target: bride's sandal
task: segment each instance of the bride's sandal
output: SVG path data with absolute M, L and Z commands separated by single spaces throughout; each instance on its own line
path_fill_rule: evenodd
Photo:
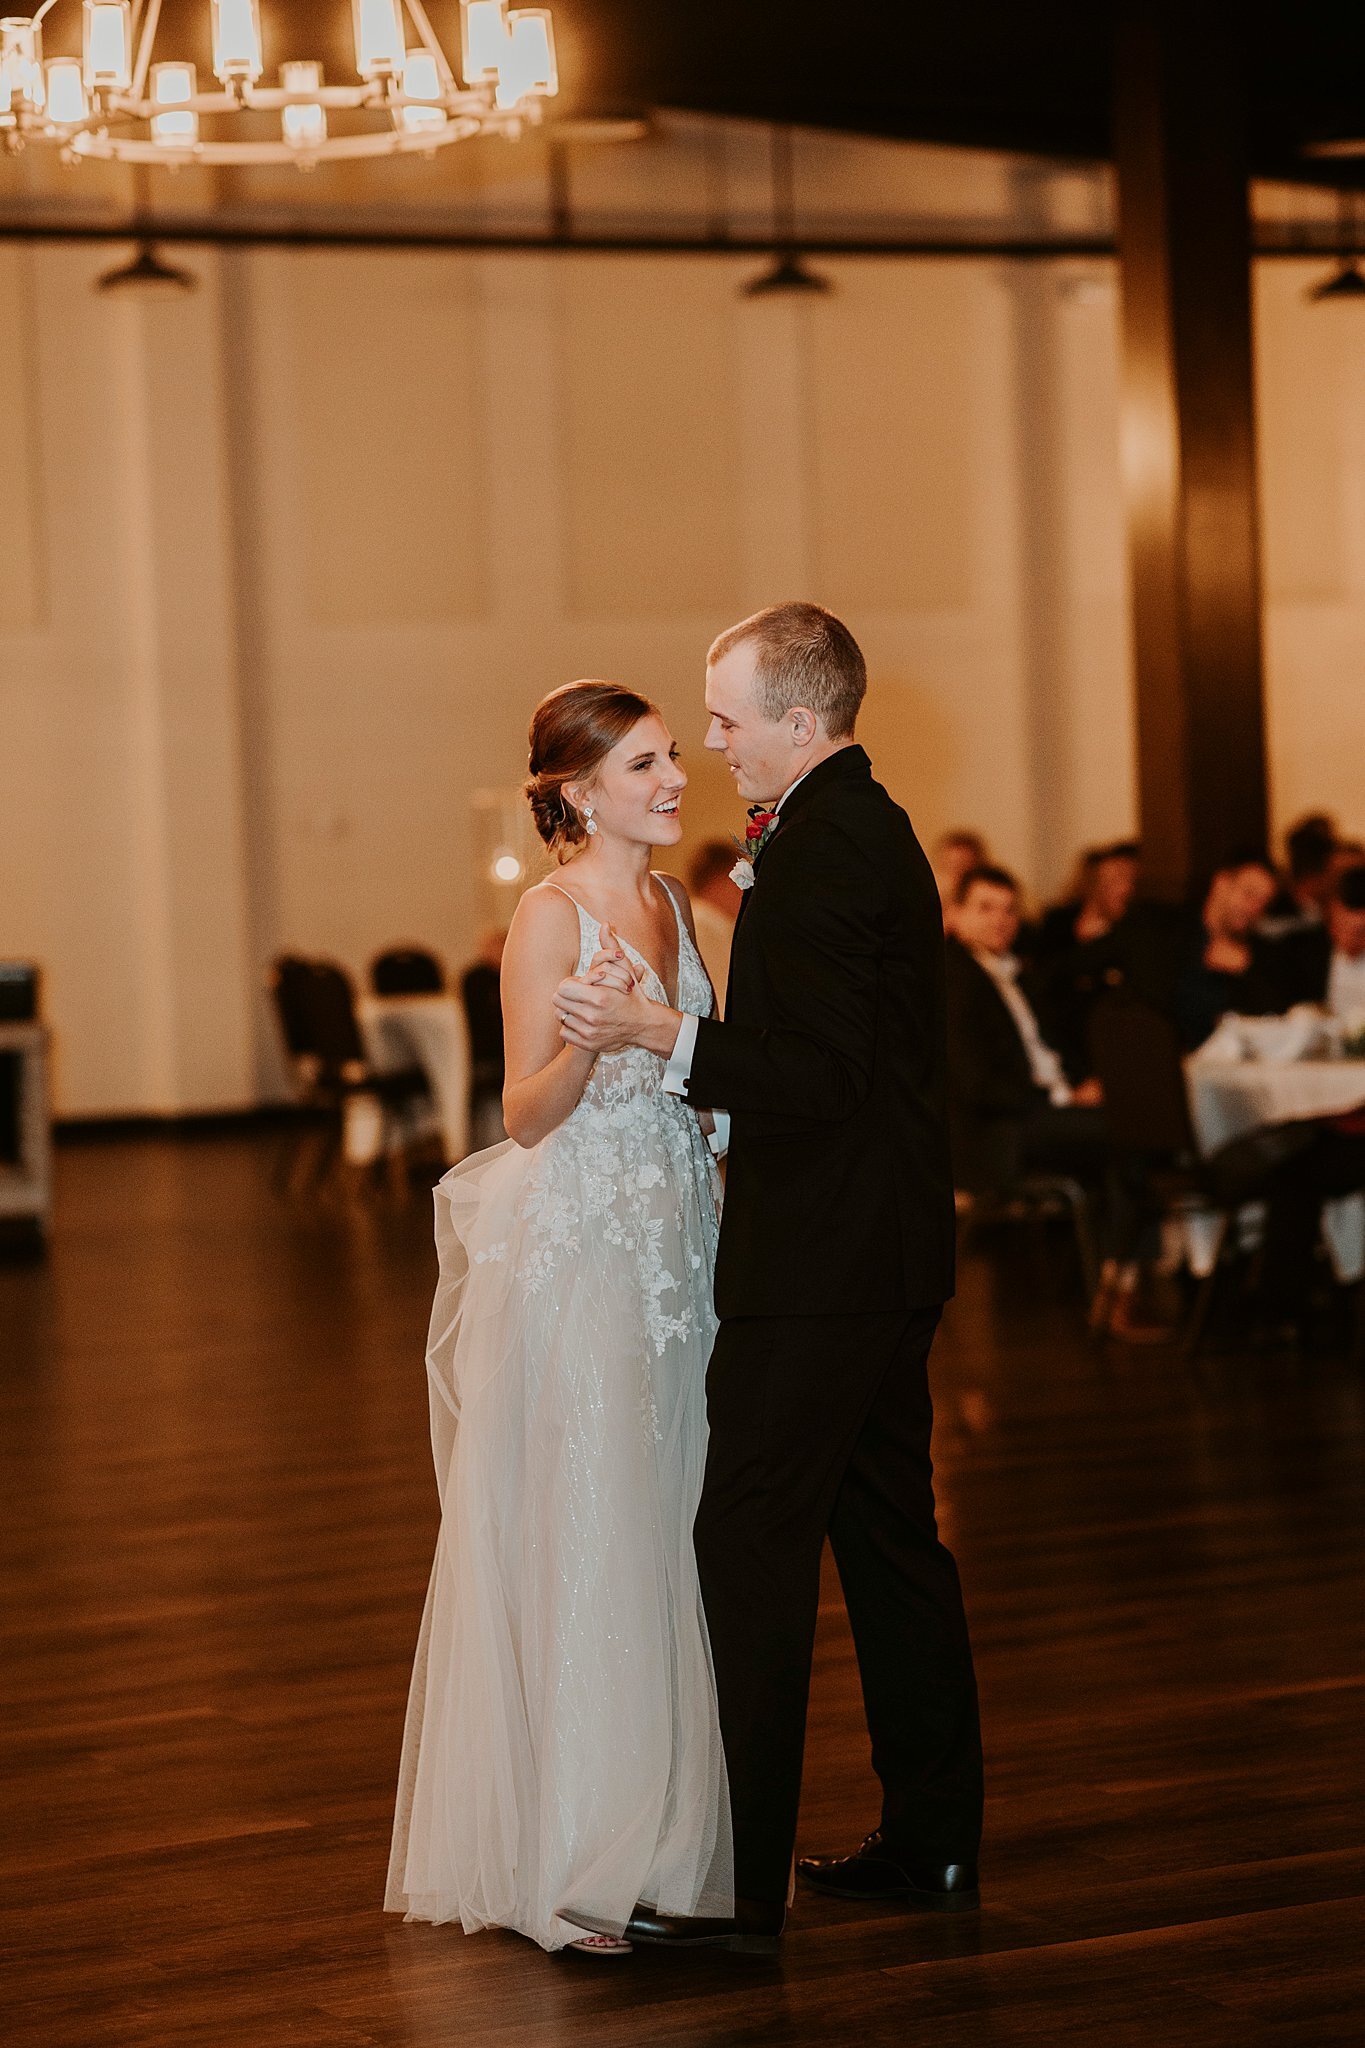
M 568 1950 L 596 1957 L 614 1957 L 633 1954 L 633 1946 L 631 1942 L 606 1935 L 591 1934 L 567 1944 Z

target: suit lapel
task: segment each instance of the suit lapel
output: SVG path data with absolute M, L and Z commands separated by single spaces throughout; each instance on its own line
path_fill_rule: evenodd
M 851 776 L 871 777 L 871 762 L 862 747 L 855 745 L 838 751 L 809 772 L 783 801 L 778 824 L 753 863 L 754 882 L 742 894 L 732 941 L 731 966 L 727 981 L 724 1010 L 726 1017 L 730 1016 L 734 977 L 735 948 L 739 940 L 741 928 L 757 883 L 759 870 L 773 840 L 779 837 L 790 814 L 813 796 L 827 783 Z

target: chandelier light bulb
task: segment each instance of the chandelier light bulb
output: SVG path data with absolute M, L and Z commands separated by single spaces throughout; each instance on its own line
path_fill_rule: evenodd
M 257 0 L 211 0 L 213 67 L 215 75 L 222 83 L 237 82 L 253 85 L 261 76 L 263 65 L 260 18 Z
M 508 53 L 509 36 L 503 0 L 463 0 L 461 12 L 463 77 L 468 87 L 495 82 Z
M 298 103 L 281 108 L 282 133 L 292 148 L 302 151 L 318 150 L 325 141 L 327 132 L 326 110 L 320 103 Z M 281 87 L 292 94 L 320 90 L 323 83 L 323 68 L 319 62 L 301 60 L 284 63 L 279 70 Z
M 88 105 L 81 61 L 70 56 L 49 60 L 46 66 L 47 105 L 49 117 L 56 125 L 66 127 L 78 125 L 86 119 Z
M 83 27 L 83 70 L 87 91 L 126 92 L 131 85 L 131 0 L 85 0 Z
M 499 108 L 509 109 L 528 97 L 550 95 L 558 89 L 551 22 L 548 9 L 531 8 L 511 11 L 507 16 L 508 41 L 498 81 L 496 101 Z
M 511 35 L 512 63 L 524 81 L 523 90 L 537 96 L 553 96 L 558 90 L 557 67 L 551 11 L 547 6 L 516 9 L 507 16 Z
M 439 102 L 444 94 L 435 57 L 425 47 L 407 50 L 402 75 L 402 91 L 406 99 Z M 446 116 L 441 104 L 403 106 L 399 111 L 400 124 L 408 133 L 444 127 Z
M 193 99 L 196 91 L 196 67 L 176 60 L 155 64 L 150 73 L 151 97 L 156 107 L 168 109 L 153 114 L 150 125 L 153 142 L 165 149 L 193 149 L 198 139 L 198 113 L 185 103 Z
M 0 20 L 0 113 L 41 110 L 45 101 L 45 84 L 41 53 L 42 45 L 41 30 L 36 20 L 26 17 L 8 17 Z
M 521 878 L 523 870 L 521 861 L 514 853 L 502 852 L 497 855 L 492 864 L 492 878 L 500 883 L 509 884 L 516 882 Z
M 405 60 L 405 38 L 402 19 L 401 0 L 353 0 L 353 20 L 357 70 L 362 78 L 370 81 L 401 76 Z

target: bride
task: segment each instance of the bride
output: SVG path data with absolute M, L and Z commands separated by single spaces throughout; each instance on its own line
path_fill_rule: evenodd
M 463 1162 L 436 1189 L 439 1276 L 427 1354 L 433 1444 L 443 1517 L 410 1689 L 386 1905 L 416 1920 L 515 1929 L 543 1946 L 625 1954 L 629 1944 L 609 1936 L 582 1937 L 569 1912 L 620 1932 L 639 1899 L 676 1914 L 732 1911 L 728 1804 L 710 1661 L 691 1541 L 706 1449 L 704 1374 L 714 1332 L 712 1281 L 719 1208 L 719 1180 L 697 1114 L 661 1088 L 663 1061 L 637 1049 L 598 1058 L 563 1043 L 552 994 L 566 975 L 614 972 L 597 955 L 626 955 L 651 994 L 679 1008 L 708 1015 L 713 1001 L 682 886 L 650 871 L 652 849 L 679 842 L 678 801 L 687 780 L 659 711 L 641 696 L 612 683 L 583 680 L 548 695 L 532 718 L 527 793 L 539 832 L 568 871 L 521 898 L 502 963 L 508 1143 Z

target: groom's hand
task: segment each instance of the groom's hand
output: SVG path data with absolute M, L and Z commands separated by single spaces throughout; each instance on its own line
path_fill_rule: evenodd
M 651 1006 L 639 995 L 633 980 L 628 991 L 610 981 L 573 977 L 559 984 L 554 1000 L 560 1019 L 561 1035 L 566 1043 L 596 1054 L 618 1051 L 637 1042 L 636 1034 L 644 1020 L 640 1013 Z

